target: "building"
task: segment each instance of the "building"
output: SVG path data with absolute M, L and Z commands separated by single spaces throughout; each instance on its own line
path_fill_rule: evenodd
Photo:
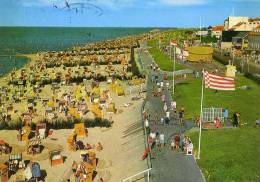
M 220 38 L 222 34 L 223 29 L 224 31 L 224 26 L 222 25 L 218 25 L 213 27 L 212 26 L 211 35 L 213 38 L 214 36 L 218 38 Z
M 222 31 L 221 42 L 221 49 L 229 49 L 234 48 L 239 49 L 243 49 L 247 48 L 248 44 L 248 37 L 249 31 Z
M 236 25 L 242 22 L 248 22 L 249 20 L 249 18 L 247 17 L 236 17 L 232 16 L 234 17 L 227 17 L 229 18 L 225 19 L 224 24 L 224 29 L 227 31 L 231 29 Z
M 187 48 L 188 54 L 187 60 L 191 62 L 208 62 L 213 60 L 212 53 L 213 55 L 213 49 L 212 47 L 200 46 L 192 46 L 194 47 L 189 47 Z
M 238 31 L 253 31 L 259 24 L 260 26 L 260 18 L 256 18 L 240 17 L 228 17 L 224 22 L 224 30 L 229 31 L 227 30 Z
M 200 30 L 196 32 L 196 36 L 200 36 L 204 37 L 208 36 L 209 32 L 208 30 Z
M 249 49 L 255 50 L 259 50 L 260 52 L 260 25 L 258 25 L 253 31 L 249 33 L 248 37 Z

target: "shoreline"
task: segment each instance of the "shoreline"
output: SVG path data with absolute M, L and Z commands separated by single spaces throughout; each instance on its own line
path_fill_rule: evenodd
M 32 53 L 28 54 L 16 54 L 15 56 L 19 58 L 19 57 L 26 58 L 30 59 L 32 61 L 36 59 L 38 53 Z

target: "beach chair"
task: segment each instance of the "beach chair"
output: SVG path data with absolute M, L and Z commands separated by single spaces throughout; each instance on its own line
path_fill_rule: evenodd
M 7 182 L 8 180 L 8 166 L 2 163 L 0 163 L 0 181 L 3 182 Z
M 84 123 L 76 123 L 78 124 L 74 124 L 74 130 L 76 133 L 78 137 L 86 137 L 87 135 L 86 129 L 85 128 Z
M 61 155 L 61 151 L 59 150 L 56 150 L 49 152 L 49 161 L 51 166 L 56 166 L 64 163 L 63 156 Z
M 38 123 L 36 126 L 36 131 L 38 135 L 39 135 L 41 139 L 44 139 L 46 136 L 46 123 Z
M 125 92 L 122 86 L 117 86 L 116 88 L 116 92 L 118 96 L 122 96 L 125 95 Z

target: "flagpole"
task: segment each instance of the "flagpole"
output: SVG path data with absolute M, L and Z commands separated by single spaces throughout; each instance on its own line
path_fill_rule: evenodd
M 203 110 L 203 106 L 204 92 L 204 78 L 205 80 L 204 75 L 204 68 L 202 72 L 203 75 L 202 80 L 201 94 L 201 98 L 200 113 L 200 126 L 199 137 L 199 141 L 198 154 L 198 158 L 196 159 L 200 159 L 201 145 L 201 141 L 202 125 Z
M 201 44 L 202 38 L 202 34 L 201 36 L 202 33 L 201 31 L 202 27 L 201 23 L 202 25 L 201 20 L 201 16 L 200 19 L 200 46 L 202 43 Z
M 174 58 L 173 62 L 174 60 L 173 65 L 173 95 L 175 92 L 175 66 L 176 52 L 176 47 L 174 44 Z

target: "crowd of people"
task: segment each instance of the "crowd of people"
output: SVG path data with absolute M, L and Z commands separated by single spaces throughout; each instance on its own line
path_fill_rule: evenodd
M 4 78 L 0 86 L 0 121 L 7 123 L 18 120 L 23 120 L 22 113 L 29 113 L 31 119 L 37 118 L 37 120 L 44 118 L 51 119 L 72 117 L 81 118 L 85 117 L 89 108 L 87 102 L 93 103 L 97 98 L 102 99 L 101 96 L 103 95 L 107 96 L 107 93 L 93 94 L 91 88 L 85 86 L 90 85 L 94 82 L 100 82 L 107 81 L 110 77 L 121 80 L 131 79 L 133 75 L 132 70 L 132 65 L 130 62 L 130 52 L 132 47 L 138 46 L 138 40 L 145 38 L 146 35 L 127 37 L 114 40 L 99 42 L 83 46 L 83 45 L 62 51 L 54 51 L 38 53 L 36 59 L 27 64 L 25 67 L 19 70 L 14 70 Z M 102 110 L 100 107 L 96 110 Z
M 168 80 L 168 76 L 164 74 L 160 76 L 160 70 L 158 66 L 154 61 L 149 66 L 152 73 L 151 80 L 153 87 L 153 96 L 158 97 L 162 105 L 162 114 L 157 110 L 156 113 L 150 113 L 149 110 L 144 111 L 143 114 L 145 130 L 147 133 L 147 139 L 148 147 L 143 155 L 143 159 L 147 157 L 149 153 L 155 154 L 154 150 L 162 151 L 166 147 L 170 147 L 174 151 L 176 151 L 188 153 L 188 151 L 192 153 L 193 145 L 190 138 L 186 137 L 181 138 L 180 134 L 173 137 L 170 141 L 167 139 L 167 135 L 166 130 L 163 130 L 164 126 L 170 125 L 171 120 L 174 119 L 171 113 L 176 116 L 177 120 L 182 127 L 184 123 L 184 114 L 185 110 L 182 106 L 178 112 L 177 107 L 177 103 L 175 100 L 168 103 L 166 95 L 170 88 Z M 151 117 L 151 114 L 154 116 L 154 121 Z

